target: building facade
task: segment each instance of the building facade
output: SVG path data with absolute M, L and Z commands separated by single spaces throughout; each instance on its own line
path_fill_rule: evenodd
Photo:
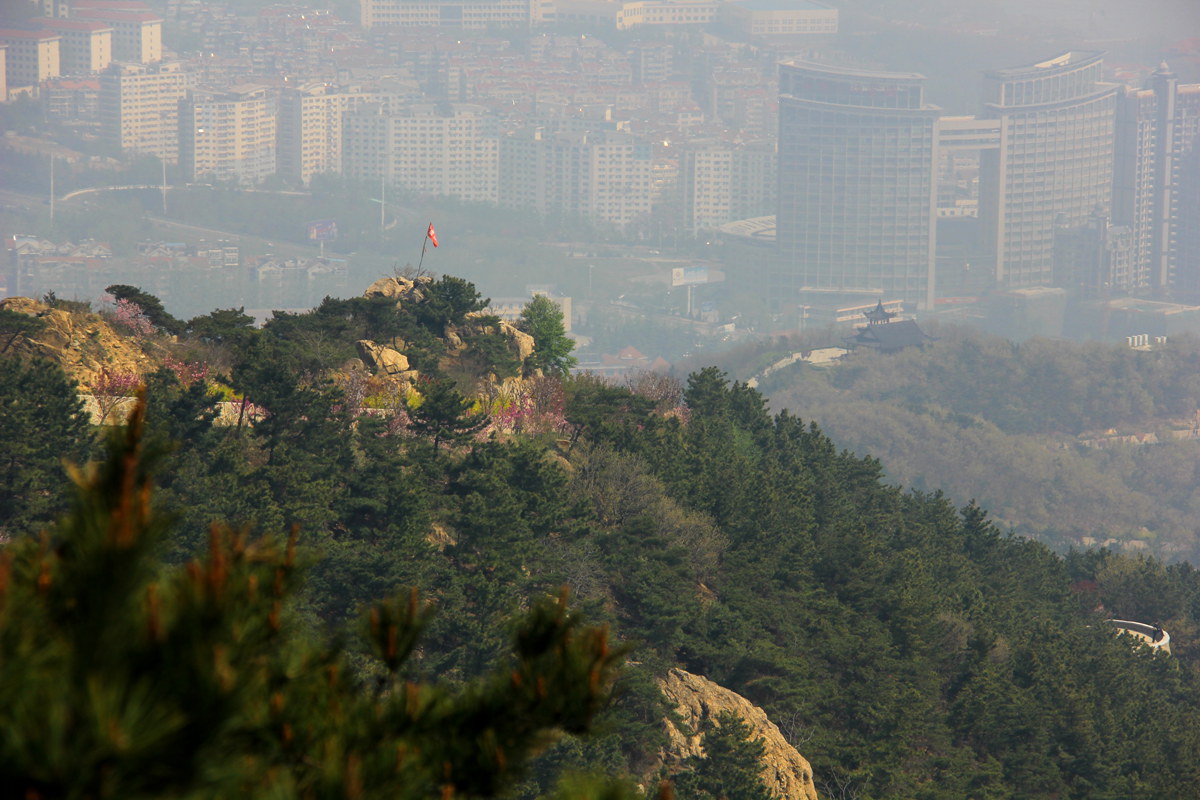
M 1127 88 L 1118 96 L 1113 206 L 1113 222 L 1129 227 L 1135 242 L 1138 281 L 1135 288 L 1148 289 L 1158 297 L 1179 297 L 1193 303 L 1200 298 L 1200 263 L 1193 243 L 1199 214 L 1194 199 L 1200 185 L 1200 84 L 1180 85 L 1176 76 L 1164 62 L 1141 89 Z
M 498 149 L 495 120 L 485 107 L 471 104 L 411 103 L 391 109 L 382 104 L 370 104 L 345 113 L 343 117 L 343 173 L 348 177 L 369 180 L 385 180 L 413 191 L 442 195 L 470 202 L 496 202 Z
M 679 184 L 682 195 L 683 227 L 693 235 L 741 219 L 763 216 L 774 210 L 776 197 L 776 155 L 774 141 L 760 141 L 751 143 L 695 142 L 684 145 L 680 159 Z
M 721 4 L 717 19 L 727 27 L 745 36 L 763 36 L 833 34 L 838 32 L 838 9 L 823 4 L 806 0 L 735 0 Z
M 0 44 L 5 45 L 6 65 L 6 76 L 8 84 L 13 87 L 36 86 L 45 80 L 57 77 L 61 74 L 60 48 L 61 37 L 52 31 L 35 31 L 8 29 L 0 29 Z
M 111 10 L 107 8 L 71 8 L 70 19 L 100 22 L 110 26 L 113 30 L 112 48 L 114 60 L 149 64 L 161 61 L 163 57 L 162 36 L 163 17 L 150 11 Z
M 115 61 L 100 77 L 99 107 L 101 136 L 124 151 L 149 154 L 173 163 L 179 160 L 179 104 L 194 81 L 194 74 L 184 70 L 181 62 L 162 62 L 151 65 Z
M 410 2 L 406 0 L 360 0 L 360 23 L 365 30 L 380 27 L 425 27 L 430 26 L 469 29 L 485 29 L 491 27 L 505 27 L 526 26 L 543 21 L 548 13 L 552 15 L 553 4 L 545 0 L 426 0 L 422 2 Z
M 932 306 L 934 286 L 934 223 L 936 208 L 934 169 L 935 126 L 940 110 L 923 102 L 924 76 L 912 73 L 890 73 L 838 68 L 802 61 L 792 61 L 781 64 L 778 157 L 777 263 L 769 267 L 764 290 L 777 303 L 784 303 L 806 291 L 875 292 L 924 307 Z
M 377 93 L 340 88 L 319 82 L 282 90 L 280 94 L 277 128 L 277 168 L 281 176 L 307 184 L 315 173 L 340 173 L 342 169 L 342 143 L 343 114 L 371 102 L 377 102 L 379 98 Z
M 186 96 L 179 104 L 179 136 L 180 164 L 188 180 L 211 179 L 236 182 L 245 186 L 254 186 L 274 174 L 276 170 L 276 99 L 273 91 L 267 87 L 247 84 L 225 90 L 189 89 Z
M 1101 82 L 1102 59 L 1100 53 L 1072 51 L 1040 63 L 985 73 L 984 104 L 980 117 L 1001 122 L 1000 147 L 981 152 L 979 215 L 986 248 L 995 254 L 997 285 L 1014 288 L 1052 285 L 1055 227 L 1084 226 L 1097 210 L 1107 214 L 1111 206 L 1114 156 L 1114 132 L 1117 86 Z
M 649 219 L 656 180 L 651 146 L 635 136 L 619 131 L 566 132 L 552 133 L 537 128 L 514 131 L 501 138 L 499 201 L 505 207 L 530 210 L 544 217 L 577 218 L 599 225 L 624 230 Z
M 48 18 L 39 21 L 42 28 L 60 36 L 60 68 L 63 75 L 86 75 L 101 72 L 111 63 L 113 55 L 113 28 L 106 23 L 88 20 L 77 20 L 62 18 Z

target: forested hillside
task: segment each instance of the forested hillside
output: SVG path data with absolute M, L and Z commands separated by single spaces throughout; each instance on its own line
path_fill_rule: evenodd
M 888 479 L 909 487 L 943 490 L 959 503 L 975 499 L 1002 525 L 1051 544 L 1057 549 L 1108 542 L 1117 547 L 1137 546 L 1170 560 L 1200 560 L 1200 471 L 1200 341 L 1182 336 L 1149 352 L 1098 343 L 1083 344 L 1035 339 L 1019 345 L 965 329 L 943 329 L 929 346 L 888 356 L 858 351 L 831 369 L 792 368 L 773 374 L 763 387 L 777 405 L 818 421 L 839 445 L 880 458 Z
M 845 451 L 804 415 L 769 411 L 763 396 L 710 367 L 681 383 L 647 374 L 619 387 L 590 376 L 556 376 L 527 359 L 511 364 L 497 339 L 471 352 L 443 338 L 480 300 L 469 284 L 446 285 L 441 310 L 383 297 L 328 302 L 310 314 L 281 315 L 258 331 L 221 312 L 189 323 L 160 345 L 186 364 L 204 357 L 210 377 L 165 368 L 146 376 L 146 448 L 160 452 L 155 510 L 173 518 L 157 552 L 164 565 L 179 564 L 210 547 L 209 528 L 216 519 L 257 536 L 296 530 L 306 582 L 291 609 L 297 625 L 317 640 L 357 619 L 363 606 L 412 585 L 437 608 L 404 668 L 407 679 L 461 686 L 488 674 L 511 650 L 508 618 L 567 585 L 576 608 L 632 649 L 611 706 L 596 718 L 597 735 L 559 738 L 503 796 L 528 799 L 549 793 L 562 775 L 578 769 L 654 784 L 666 710 L 653 679 L 677 665 L 741 693 L 763 708 L 810 761 L 822 797 L 942 799 L 1188 797 L 1200 783 L 1199 579 L 1191 568 L 1097 551 L 1061 558 L 1044 545 L 1000 532 L 977 505 L 958 508 L 932 487 L 916 491 L 888 485 L 877 460 Z M 98 452 L 71 385 L 52 366 L 9 354 L 0 363 L 1 446 L 6 454 L 4 531 L 15 540 L 36 532 L 66 506 L 58 457 Z M 765 797 L 752 772 L 753 742 L 711 735 L 710 763 L 691 762 L 676 780 L 680 797 Z M 389 405 L 378 374 L 351 380 L 344 368 L 362 339 L 393 343 L 421 373 L 411 397 Z M 1112 613 L 1162 624 L 1172 633 L 1175 656 L 1155 656 L 1102 624 Z M 211 423 L 216 401 L 229 398 L 262 409 L 256 422 Z M 382 669 L 365 648 L 350 648 L 365 692 Z M 488 377 L 502 368 L 524 377 L 503 391 Z M 483 358 L 471 381 L 466 365 Z

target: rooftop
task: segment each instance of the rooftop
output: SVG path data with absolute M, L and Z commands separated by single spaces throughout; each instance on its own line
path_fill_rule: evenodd
M 1050 59 L 1032 64 L 994 70 L 984 73 L 989 77 L 1005 79 L 1015 78 L 1026 75 L 1035 76 L 1043 75 L 1050 71 L 1068 71 L 1098 61 L 1103 55 L 1103 51 L 1067 51 Z
M 894 80 L 925 81 L 925 76 L 919 73 L 907 72 L 893 72 L 863 69 L 825 64 L 797 59 L 791 59 L 781 62 L 781 66 L 794 68 L 810 72 L 822 73 L 833 77 L 881 80 Z

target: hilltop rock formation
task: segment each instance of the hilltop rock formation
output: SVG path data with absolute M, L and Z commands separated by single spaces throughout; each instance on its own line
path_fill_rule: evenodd
M 700 676 L 678 669 L 672 669 L 658 682 L 664 696 L 675 708 L 680 720 L 678 724 L 670 720 L 664 721 L 670 744 L 662 759 L 669 770 L 677 769 L 687 757 L 703 755 L 700 732 L 705 722 L 716 722 L 719 715 L 725 712 L 733 713 L 751 727 L 754 737 L 763 739 L 765 746 L 762 777 L 768 789 L 777 796 L 786 800 L 818 800 L 811 765 L 786 740 L 776 725 L 768 719 L 764 711 L 736 693 Z
M 394 298 L 399 306 L 405 303 L 417 303 L 423 301 L 425 297 L 423 287 L 433 281 L 432 276 L 420 276 L 411 280 L 407 278 L 397 276 L 378 279 L 370 285 L 364 293 L 366 298 L 381 297 Z
M 139 345 L 136 339 L 114 329 L 106 320 L 94 313 L 72 312 L 52 307 L 31 298 L 11 297 L 0 301 L 0 308 L 39 318 L 47 326 L 30 337 L 21 337 L 12 344 L 12 352 L 51 358 L 61 365 L 65 372 L 85 390 L 96 382 L 102 369 L 107 368 L 112 373 L 134 373 L 143 375 L 156 369 L 157 365 Z

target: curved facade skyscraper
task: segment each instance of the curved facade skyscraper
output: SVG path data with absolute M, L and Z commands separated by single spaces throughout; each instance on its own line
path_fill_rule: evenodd
M 796 297 L 806 290 L 859 292 L 868 291 L 924 307 L 932 304 L 936 198 L 933 165 L 938 108 L 923 104 L 923 75 L 856 70 L 792 60 L 781 65 L 779 123 L 777 245 L 780 260 L 769 272 L 766 289 L 778 303 Z
M 995 255 L 997 285 L 1013 288 L 1053 285 L 1054 231 L 1085 226 L 1092 215 L 1111 213 L 1114 154 L 1114 132 L 1117 86 L 1101 82 L 1102 53 L 1072 51 L 1035 64 L 985 73 L 982 117 L 1000 122 L 1000 147 L 981 151 L 980 214 L 986 244 Z

